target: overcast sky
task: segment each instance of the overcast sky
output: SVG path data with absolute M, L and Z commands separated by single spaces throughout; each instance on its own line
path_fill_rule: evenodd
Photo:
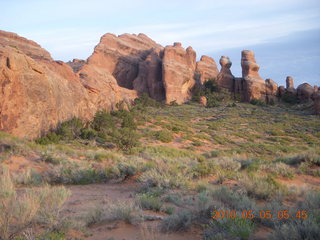
M 54 59 L 67 61 L 76 58 L 87 59 L 102 35 L 108 32 L 117 34 L 128 33 L 144 33 L 159 43 L 165 46 L 177 41 L 182 42 L 184 47 L 191 45 L 197 52 L 198 58 L 202 55 L 208 55 L 214 57 L 217 63 L 221 55 L 229 55 L 233 63 L 232 70 L 235 76 L 241 76 L 240 59 L 241 50 L 248 49 L 255 51 L 257 61 L 260 66 L 260 73 L 263 78 L 272 78 L 280 84 L 284 84 L 286 75 L 294 76 L 296 84 L 305 82 L 320 85 L 320 0 L 314 0 L 217 0 L 199 0 L 195 1 L 181 0 L 165 0 L 159 1 L 147 0 L 29 0 L 0 0 L 1 11 L 0 18 L 0 29 L 17 33 L 35 41 L 48 50 Z

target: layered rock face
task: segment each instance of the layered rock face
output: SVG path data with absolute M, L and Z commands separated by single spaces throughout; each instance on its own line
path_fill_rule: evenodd
M 233 91 L 234 89 L 234 77 L 230 69 L 232 65 L 232 63 L 229 58 L 230 57 L 225 56 L 221 56 L 219 62 L 221 66 L 221 69 L 218 75 L 217 76 L 217 83 L 219 87 L 224 88 L 230 91 Z
M 182 48 L 181 43 L 174 43 L 174 45 L 165 47 L 163 57 L 162 70 L 163 82 L 166 94 L 166 103 L 170 103 L 174 101 L 179 104 L 183 103 L 191 98 L 191 90 L 195 84 L 194 73 L 195 75 L 196 61 L 196 54 L 192 47 L 188 47 L 186 50 Z
M 137 93 L 148 93 L 150 97 L 158 101 L 162 101 L 165 100 L 165 92 L 162 79 L 162 60 L 163 52 L 159 49 L 153 49 L 144 61 L 139 63 L 139 67 L 138 74 L 137 78 L 133 82 L 133 88 L 139 92 Z
M 115 106 L 118 101 L 128 98 L 136 96 L 134 91 L 127 93 L 129 90 L 120 88 L 114 78 L 108 73 L 98 73 L 104 76 L 100 78 L 91 77 L 91 82 L 85 78 L 81 79 L 73 71 L 70 66 L 60 61 L 53 61 L 48 52 L 41 48 L 38 44 L 20 37 L 15 34 L 0 32 L 0 131 L 4 131 L 25 138 L 35 138 L 56 127 L 59 122 L 65 121 L 75 116 L 87 120 L 93 117 L 94 113 L 99 109 L 105 109 L 110 110 L 111 106 Z M 102 79 L 111 79 L 108 83 L 103 82 Z
M 265 80 L 266 88 L 266 99 L 267 103 L 275 102 L 277 100 L 278 96 L 278 86 L 276 82 L 275 82 L 271 79 L 267 79 Z
M 244 99 L 245 101 L 249 101 L 253 99 L 258 99 L 265 100 L 266 98 L 266 90 L 265 83 L 264 79 L 261 78 L 258 72 L 260 67 L 259 66 L 256 62 L 255 57 L 253 52 L 248 50 L 243 50 L 242 52 L 241 61 L 242 73 L 242 77 L 244 80 Z
M 219 73 L 216 63 L 213 58 L 206 56 L 202 56 L 200 60 L 200 61 L 197 62 L 196 67 L 196 72 L 199 74 L 198 79 L 197 79 L 200 86 L 210 79 L 216 79 Z
M 136 35 L 134 34 L 125 34 L 117 36 L 109 33 L 102 36 L 99 44 L 95 47 L 94 52 L 88 59 L 88 64 L 108 71 L 116 79 L 119 86 L 129 89 L 134 89 L 133 81 L 137 78 L 139 71 L 139 64 L 144 61 L 151 52 L 153 48 L 162 50 L 162 47 L 152 40 L 143 34 Z

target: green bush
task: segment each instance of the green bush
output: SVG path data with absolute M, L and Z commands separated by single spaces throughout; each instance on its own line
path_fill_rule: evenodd
M 95 115 L 91 125 L 93 129 L 99 132 L 104 132 L 105 134 L 109 134 L 114 130 L 115 126 L 115 124 L 111 114 L 105 111 L 98 111 Z
M 82 139 L 92 140 L 96 138 L 94 137 L 97 137 L 98 134 L 97 131 L 90 127 L 86 128 L 85 128 L 81 130 L 81 134 L 80 135 Z
M 128 151 L 135 147 L 139 146 L 140 142 L 139 141 L 140 136 L 135 131 L 130 128 L 121 128 L 119 129 L 114 131 L 113 135 L 112 136 L 113 141 L 119 149 L 126 151 Z
M 71 140 L 75 139 L 79 137 L 84 124 L 83 123 L 81 119 L 75 117 L 70 120 L 61 123 L 56 132 L 63 140 Z
M 158 211 L 160 211 L 162 208 L 163 204 L 160 199 L 160 198 L 151 194 L 148 194 L 144 193 L 146 194 L 142 194 L 137 197 L 137 201 L 138 203 L 141 207 L 143 209 Z
M 160 227 L 163 232 L 169 232 L 184 231 L 188 230 L 191 226 L 194 220 L 194 214 L 189 210 L 181 210 L 183 211 L 176 213 L 178 214 L 171 215 L 163 220 L 161 223 Z
M 46 135 L 46 136 L 36 139 L 35 142 L 42 145 L 54 144 L 58 143 L 61 138 L 61 137 L 54 132 L 51 132 Z
M 250 102 L 252 105 L 265 106 L 266 106 L 266 103 L 263 101 L 259 99 L 255 99 L 255 98 L 250 101 Z
M 173 137 L 170 131 L 166 130 L 160 130 L 156 132 L 155 135 L 156 139 L 162 142 L 167 143 L 171 142 L 173 139 Z
M 162 104 L 153 99 L 149 97 L 147 93 L 143 93 L 143 94 L 134 100 L 134 106 L 139 110 L 145 110 L 146 107 L 161 107 Z
M 284 94 L 281 99 L 282 99 L 283 102 L 291 104 L 296 104 L 298 103 L 298 99 L 297 96 L 287 92 L 285 93 Z

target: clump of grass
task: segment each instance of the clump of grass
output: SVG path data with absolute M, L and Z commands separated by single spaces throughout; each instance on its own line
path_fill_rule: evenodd
M 278 163 L 272 163 L 263 165 L 262 164 L 260 168 L 262 171 L 266 171 L 276 176 L 278 176 L 292 178 L 294 174 L 294 169 L 293 169 L 289 166 L 288 165 L 281 162 L 276 162 Z
M 8 170 L 3 169 L 0 178 L 0 238 L 4 240 L 9 240 L 19 236 L 24 231 L 29 228 L 32 224 L 39 223 L 48 229 L 52 229 L 56 226 L 60 219 L 60 209 L 62 205 L 70 195 L 69 191 L 62 187 L 50 188 L 52 187 L 47 186 L 34 190 L 28 190 L 18 196 L 17 192 Z
M 171 142 L 173 140 L 173 136 L 170 131 L 166 130 L 160 130 L 156 132 L 155 135 L 156 139 L 162 142 L 167 143 Z
M 194 220 L 194 216 L 191 210 L 184 210 L 180 212 L 179 212 L 176 214 L 171 215 L 163 220 L 160 225 L 160 229 L 164 232 L 170 232 L 185 231 L 189 229 L 191 227 Z
M 107 221 L 111 221 L 122 220 L 128 223 L 133 224 L 137 224 L 141 222 L 142 220 L 142 212 L 138 205 L 134 204 L 136 203 L 126 201 L 124 202 L 119 201 L 115 202 L 107 201 L 105 201 L 101 204 L 97 205 L 94 209 L 90 209 L 86 217 L 86 224 L 89 226 L 100 222 Z
M 143 193 L 145 194 L 138 195 L 136 199 L 138 204 L 142 207 L 142 209 L 152 210 L 156 211 L 160 211 L 162 209 L 163 205 L 159 197 L 152 194 L 151 194 Z
M 244 187 L 248 194 L 248 195 L 258 199 L 265 200 L 269 199 L 277 195 L 283 195 L 287 193 L 287 189 L 282 185 L 276 181 L 273 177 L 269 176 L 265 177 L 263 177 L 251 176 L 240 179 L 240 184 Z

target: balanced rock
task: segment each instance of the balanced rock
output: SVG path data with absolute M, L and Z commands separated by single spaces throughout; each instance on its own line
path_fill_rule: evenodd
M 196 54 L 192 47 L 188 47 L 186 50 L 182 48 L 180 44 L 175 43 L 175 46 L 169 46 L 165 47 L 163 55 L 162 70 L 162 77 L 166 95 L 166 103 L 170 103 L 174 101 L 179 104 L 183 103 L 187 101 L 191 98 L 191 90 L 195 84 L 194 76 L 196 65 Z
M 302 102 L 305 102 L 310 100 L 313 93 L 314 93 L 314 89 L 311 85 L 307 83 L 302 83 L 304 84 L 300 84 L 297 89 L 297 95 L 298 99 Z
M 244 80 L 244 100 L 247 101 L 251 101 L 252 99 L 256 99 L 265 100 L 266 98 L 266 90 L 265 83 L 264 79 L 261 78 L 258 72 L 260 67 L 259 66 L 256 62 L 255 57 L 253 52 L 248 50 L 243 50 L 242 53 L 241 61 L 242 73 L 242 77 Z
M 202 56 L 200 60 L 200 61 L 197 62 L 196 67 L 196 71 L 199 75 L 199 80 L 198 78 L 199 84 L 199 85 L 203 85 L 204 83 L 210 79 L 216 79 L 216 78 L 219 73 L 216 63 L 213 58 L 206 56 Z
M 230 68 L 231 68 L 232 63 L 229 58 L 230 57 L 225 56 L 221 56 L 219 63 L 220 63 L 221 67 L 221 69 L 218 75 L 217 76 L 217 83 L 219 87 L 227 89 L 230 91 L 233 91 L 234 87 L 234 77 L 231 72 Z

